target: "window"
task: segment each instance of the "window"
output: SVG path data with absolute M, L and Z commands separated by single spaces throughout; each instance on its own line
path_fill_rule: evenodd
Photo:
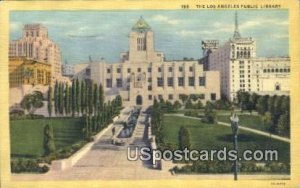
M 178 86 L 184 86 L 184 77 L 178 77 Z
M 149 66 L 148 71 L 149 73 L 153 71 L 152 70 Z
M 205 77 L 199 77 L 199 86 L 205 86 Z
M 170 72 L 172 72 L 173 68 L 172 70 L 172 67 L 169 67 L 168 70 Z
M 148 82 L 152 82 L 152 78 L 150 76 L 148 79 Z
M 138 68 L 137 71 L 140 72 L 141 72 L 141 68 Z
M 189 86 L 194 86 L 195 84 L 194 85 L 195 80 L 194 77 L 189 77 Z
M 117 84 L 117 88 L 121 88 L 122 86 L 122 79 L 116 79 Z
M 169 94 L 168 97 L 169 100 L 173 100 L 173 95 L 171 94 Z
M 280 91 L 280 85 L 278 83 L 275 85 L 275 89 L 276 91 Z
M 129 69 L 128 67 L 127 72 L 130 73 L 131 71 L 130 67 Z
M 193 67 L 191 65 L 189 68 L 190 73 L 191 72 L 193 72 Z
M 181 65 L 179 68 L 179 72 L 182 72 L 183 71 L 183 67 Z
M 160 66 L 158 69 L 158 72 L 161 72 L 162 70 Z
M 107 73 L 111 73 L 111 69 L 108 68 L 107 71 Z
M 110 79 L 106 79 L 106 87 L 108 88 L 112 88 L 112 80 Z
M 152 91 L 152 86 L 150 84 L 148 87 L 148 91 Z
M 152 100 L 152 95 L 148 95 L 148 100 Z
M 163 78 L 159 77 L 158 79 L 157 77 L 157 85 L 158 87 L 162 87 L 163 85 Z
M 121 73 L 121 68 L 117 68 L 117 73 Z
M 215 93 L 211 93 L 211 100 L 214 101 L 216 100 L 216 94 Z
M 163 100 L 163 96 L 162 95 L 158 95 L 158 99 L 161 100 Z
M 173 86 L 173 77 L 168 77 L 168 86 L 171 87 Z

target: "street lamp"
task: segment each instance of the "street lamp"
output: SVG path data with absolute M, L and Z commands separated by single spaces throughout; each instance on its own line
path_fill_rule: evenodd
M 236 150 L 238 154 L 237 139 L 238 131 L 239 124 L 239 120 L 238 116 L 234 113 L 233 114 L 230 118 L 231 122 L 231 126 L 234 138 L 234 150 Z M 237 178 L 238 166 L 237 161 L 238 163 L 238 159 L 237 157 L 234 163 L 234 179 L 236 182 Z

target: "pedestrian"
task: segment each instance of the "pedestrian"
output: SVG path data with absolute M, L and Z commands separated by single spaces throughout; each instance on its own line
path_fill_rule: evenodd
M 112 130 L 112 134 L 114 137 L 115 133 L 115 127 L 113 127 Z

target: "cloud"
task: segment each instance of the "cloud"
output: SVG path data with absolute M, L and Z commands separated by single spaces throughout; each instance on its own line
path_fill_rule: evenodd
M 18 22 L 10 22 L 10 29 L 12 32 L 21 30 L 22 28 L 22 24 Z
M 177 25 L 181 23 L 181 20 L 177 19 L 172 19 L 166 16 L 162 15 L 156 15 L 152 17 L 152 20 L 155 21 L 164 23 L 172 25 Z
M 78 29 L 72 30 L 66 33 L 67 36 L 73 38 L 92 38 L 100 40 L 104 39 L 103 38 L 103 36 L 99 34 L 96 30 L 96 29 L 86 26 L 82 26 L 84 27 L 79 27 Z
M 239 28 L 242 30 L 249 29 L 255 27 L 262 27 L 279 26 L 286 26 L 288 25 L 288 21 L 287 20 L 273 19 L 264 19 L 260 18 L 259 20 L 255 19 L 256 20 L 250 20 L 243 23 L 239 25 Z
M 272 38 L 279 39 L 285 39 L 289 37 L 289 35 L 287 34 L 275 34 L 271 35 Z

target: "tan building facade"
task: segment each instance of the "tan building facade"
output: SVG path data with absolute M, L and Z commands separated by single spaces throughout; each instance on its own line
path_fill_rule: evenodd
M 179 100 L 180 95 L 199 94 L 203 94 L 202 102 L 218 100 L 220 97 L 220 80 L 218 71 L 204 71 L 203 66 L 196 61 L 164 61 L 164 53 L 155 51 L 154 44 L 154 34 L 150 27 L 143 18 L 140 18 L 137 23 L 133 26 L 129 36 L 129 51 L 121 54 L 121 63 L 117 63 L 111 64 L 107 63 L 103 60 L 99 62 L 94 62 L 86 64 L 79 64 L 74 66 L 75 74 L 75 78 L 85 79 L 89 78 L 98 84 L 102 84 L 105 89 L 107 98 L 120 94 L 122 96 L 124 105 L 141 105 L 145 106 L 152 105 L 154 98 L 168 100 L 172 102 Z
M 33 60 L 29 60 L 24 57 L 10 57 L 9 62 L 9 76 L 10 88 L 17 87 L 19 87 L 23 85 L 49 85 L 51 82 L 51 65 L 47 63 L 38 62 Z
M 246 91 L 251 93 L 254 92 L 263 95 L 273 95 L 278 94 L 287 95 L 289 94 L 290 58 L 285 57 L 269 58 L 260 58 L 256 56 L 256 41 L 251 37 L 246 38 L 241 36 L 238 29 L 237 14 L 236 15 L 234 36 L 231 39 L 208 55 L 207 57 L 203 58 L 203 62 L 209 65 L 205 65 L 210 70 L 219 71 L 221 76 L 221 93 L 231 100 L 234 100 L 238 91 Z M 265 71 L 271 71 L 269 72 L 263 72 Z
M 9 57 L 25 57 L 28 59 L 34 60 L 36 61 L 50 64 L 52 68 L 52 80 L 60 79 L 61 75 L 61 54 L 59 46 L 48 37 L 48 32 L 47 28 L 40 24 L 26 24 L 23 29 L 23 37 L 17 40 L 10 41 L 9 52 Z

